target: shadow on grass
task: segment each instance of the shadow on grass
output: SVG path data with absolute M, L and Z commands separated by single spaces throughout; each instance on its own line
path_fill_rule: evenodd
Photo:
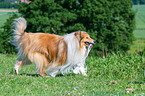
M 22 75 L 26 76 L 39 77 L 44 77 L 39 74 L 34 74 L 24 73 L 20 73 L 22 74 L 18 74 L 20 75 L 24 76 Z M 54 77 L 63 77 L 65 76 L 61 74 L 59 74 Z M 66 76 L 73 76 L 73 74 L 69 74 L 71 75 L 64 75 Z M 47 75 L 51 77 L 53 76 Z M 16 73 L 15 72 L 15 74 L 16 74 Z
M 26 76 L 37 77 L 43 77 L 39 74 L 32 74 L 26 73 L 22 73 L 18 75 L 20 75 L 24 76 L 22 75 Z
M 139 81 L 135 80 L 127 83 L 130 84 L 144 84 L 144 82 L 143 81 Z
M 38 77 L 44 77 L 39 74 L 35 73 L 36 74 L 24 73 L 19 73 L 18 76 L 21 75 L 21 76 L 25 76 Z M 76 74 L 71 73 L 66 75 L 59 74 L 54 77 L 60 77 L 71 76 L 75 76 Z M 10 74 L 15 75 L 17 75 L 15 70 L 13 68 L 10 73 Z M 49 74 L 47 75 L 51 77 L 53 77 L 49 75 Z
M 34 74 L 24 73 L 20 73 L 19 75 L 18 73 L 18 77 L 20 75 L 24 76 L 28 76 L 37 77 L 43 77 L 39 74 Z M 13 68 L 10 73 L 10 74 L 15 75 L 17 75 L 16 72 Z
M 68 76 L 68 77 L 72 76 L 76 76 L 76 74 L 71 73 L 66 75 L 59 74 L 54 77 L 63 77 Z

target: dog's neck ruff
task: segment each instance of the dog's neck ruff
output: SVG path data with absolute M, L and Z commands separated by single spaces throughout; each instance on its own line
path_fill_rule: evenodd
M 72 34 L 68 34 L 64 36 L 64 41 L 66 42 L 67 48 L 67 55 L 66 59 L 67 57 L 65 64 L 64 64 L 61 66 L 57 66 L 48 68 L 47 70 L 52 77 L 55 77 L 57 74 L 59 70 L 60 72 L 60 73 L 64 75 L 72 72 L 76 67 L 80 66 L 84 66 L 86 57 L 87 57 L 89 52 L 91 48 L 90 46 L 88 47 L 84 46 L 83 48 L 80 47 L 80 43 L 78 39 L 75 37 L 74 33 L 70 33 Z M 80 70 L 81 69 L 75 71 L 77 71 L 77 74 Z M 86 74 L 86 72 L 83 73 Z M 54 65 L 56 65 L 55 63 Z
M 84 46 L 83 48 L 80 48 L 80 44 L 79 40 L 75 37 L 74 33 L 70 33 L 72 34 L 65 35 L 64 38 L 64 39 L 67 44 L 67 59 L 65 64 L 61 67 L 60 72 L 64 75 L 71 72 L 76 66 L 83 64 L 85 64 L 85 60 L 90 50 L 91 49 L 87 50 L 88 49 Z

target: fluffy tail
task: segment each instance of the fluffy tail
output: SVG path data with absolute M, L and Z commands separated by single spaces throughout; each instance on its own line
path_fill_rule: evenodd
M 24 34 L 24 30 L 25 30 L 27 25 L 26 24 L 26 20 L 24 18 L 20 17 L 21 18 L 13 19 L 15 20 L 13 24 L 14 24 L 14 27 L 13 31 L 14 31 L 13 35 L 13 39 L 11 40 L 13 45 L 17 47 L 20 39 L 23 34 Z

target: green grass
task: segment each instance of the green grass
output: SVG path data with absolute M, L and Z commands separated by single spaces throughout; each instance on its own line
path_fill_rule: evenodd
M 137 11 L 136 18 L 136 28 L 145 28 L 145 17 L 144 19 L 145 15 L 145 5 L 134 5 L 133 8 L 133 10 Z
M 144 39 L 145 39 L 145 30 L 136 30 L 135 29 L 134 34 L 135 37 L 141 39 L 139 38 Z
M 88 58 L 86 62 L 88 67 L 88 76 L 86 77 L 79 74 L 78 75 L 72 74 L 65 76 L 50 77 L 46 78 L 47 77 L 42 77 L 36 74 L 34 65 L 24 66 L 20 71 L 20 75 L 17 76 L 14 71 L 14 64 L 16 59 L 16 55 L 8 55 L 0 54 L 0 95 L 10 96 L 19 95 L 34 95 L 32 96 L 38 95 L 45 96 L 43 95 L 52 96 L 68 95 L 75 96 L 106 96 L 135 96 L 140 96 L 144 94 L 145 92 L 145 77 L 144 79 L 145 72 L 144 74 L 145 68 L 145 58 L 138 55 L 127 56 L 119 55 L 114 55 L 116 54 L 106 57 L 108 58 L 98 58 L 92 57 Z M 131 92 L 127 93 L 125 89 L 127 89 L 127 88 L 131 88 L 134 90 Z M 111 81 L 115 81 L 114 80 L 118 83 L 112 85 Z
M 130 50 L 127 52 L 132 53 L 142 52 L 145 48 L 145 39 L 136 39 L 133 43 L 133 45 L 132 45 Z
M 131 53 L 135 53 L 141 51 L 143 51 L 145 47 L 145 5 L 134 5 L 133 7 L 133 11 L 134 9 L 137 13 L 136 14 L 136 18 L 135 16 L 136 20 L 136 30 L 133 32 L 135 37 L 136 37 L 136 39 L 133 43 L 133 45 L 132 45 L 130 50 L 127 52 Z
M 7 18 L 8 20 L 9 14 L 8 16 L 8 12 L 1 12 L 0 10 L 0 27 L 3 25 L 6 20 Z
M 138 38 L 145 38 L 145 5 L 134 5 L 133 8 L 133 10 L 137 11 L 136 15 L 135 19 L 136 17 L 136 30 L 134 32 L 135 37 Z
M 17 9 L 14 9 L 10 8 L 12 9 L 8 8 L 0 8 L 0 10 L 4 10 L 11 11 L 17 11 Z

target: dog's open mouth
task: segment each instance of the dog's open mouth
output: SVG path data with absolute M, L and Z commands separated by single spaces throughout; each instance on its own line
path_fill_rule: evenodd
M 91 45 L 95 43 L 85 42 L 84 42 L 87 46 L 87 47 L 92 46 L 94 45 Z

